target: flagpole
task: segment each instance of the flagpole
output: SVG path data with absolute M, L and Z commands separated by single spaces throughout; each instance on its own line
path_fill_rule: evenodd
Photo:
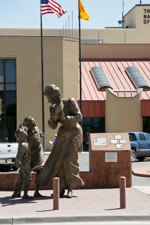
M 82 115 L 82 82 L 81 67 L 81 26 L 80 13 L 79 4 L 79 0 L 78 0 L 78 4 L 79 18 L 79 68 L 80 82 L 80 109 Z M 80 152 L 84 151 L 83 150 L 83 141 L 80 148 Z M 80 123 L 83 130 L 83 118 L 81 122 L 82 123 Z
M 81 26 L 80 15 L 80 11 L 79 14 L 79 67 L 80 81 L 80 108 L 82 114 L 82 86 L 81 71 Z
M 80 82 L 80 110 L 82 114 L 82 84 L 81 69 L 81 27 L 80 14 L 80 10 L 79 13 L 79 68 Z
M 42 22 L 41 7 L 41 0 L 40 1 L 40 17 L 41 33 L 41 70 L 42 86 L 42 124 L 43 140 L 43 149 L 45 152 L 45 125 L 44 110 L 44 93 L 43 95 L 44 89 L 44 79 L 43 64 L 43 41 L 42 26 Z

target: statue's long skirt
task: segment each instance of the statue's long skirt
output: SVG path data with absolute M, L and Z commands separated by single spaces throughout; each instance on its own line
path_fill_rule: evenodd
M 55 144 L 50 155 L 45 164 L 42 170 L 37 177 L 35 182 L 39 185 L 42 186 L 48 186 L 53 187 L 53 178 L 55 177 L 59 177 L 60 179 L 60 184 L 61 188 L 68 188 L 69 186 L 73 188 L 73 189 L 78 188 L 84 185 L 84 181 L 80 178 L 79 174 L 78 153 L 81 145 L 82 139 L 82 130 L 79 124 L 75 127 L 72 127 L 67 129 L 62 126 L 59 128 Z
M 36 171 L 34 172 L 42 170 L 44 162 L 44 159 L 43 148 L 41 144 L 40 145 L 34 148 L 33 147 L 30 149 L 31 155 L 31 171 Z

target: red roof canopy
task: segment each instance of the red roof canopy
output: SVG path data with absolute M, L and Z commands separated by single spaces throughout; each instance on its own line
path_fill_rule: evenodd
M 136 88 L 132 81 L 129 77 L 125 71 L 125 69 L 129 66 L 136 66 L 150 86 L 150 61 L 143 60 L 131 61 L 109 61 L 105 60 L 107 61 L 82 61 L 82 100 L 85 101 L 105 101 L 106 99 L 106 91 L 104 90 L 98 90 L 97 86 L 90 72 L 90 69 L 95 66 L 99 66 L 99 67 L 103 68 L 104 71 L 112 87 L 114 92 L 120 97 L 131 97 L 135 95 L 136 89 Z M 150 90 L 144 90 L 143 93 L 143 100 L 149 100 L 150 98 Z

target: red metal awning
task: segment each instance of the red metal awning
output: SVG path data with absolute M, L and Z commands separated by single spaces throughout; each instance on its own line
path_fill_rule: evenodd
M 98 90 L 97 86 L 91 74 L 90 69 L 95 66 L 99 66 L 99 67 L 103 68 L 104 71 L 113 89 L 113 90 L 118 97 L 131 97 L 135 96 L 136 90 L 136 88 L 134 84 L 125 71 L 125 69 L 129 66 L 136 66 L 150 86 L 150 61 L 148 60 L 143 60 L 145 61 L 140 60 L 134 61 L 129 60 L 119 61 L 120 60 L 114 61 L 106 61 L 108 60 L 101 61 L 95 60 L 97 61 L 82 61 L 82 96 L 83 112 L 83 116 L 86 117 L 104 117 L 105 115 L 105 109 L 106 91 L 104 90 Z M 144 116 L 150 116 L 150 100 L 150 90 L 144 90 L 143 93 L 141 104 L 141 115 Z
M 150 61 L 82 61 L 82 100 L 85 101 L 105 101 L 106 99 L 106 92 L 103 90 L 98 90 L 98 89 L 92 76 L 90 72 L 90 69 L 95 66 L 97 66 L 102 67 L 112 87 L 116 94 L 120 97 L 131 97 L 135 95 L 134 91 L 135 92 L 136 88 L 131 80 L 125 71 L 125 69 L 129 66 L 133 66 L 137 67 L 142 74 L 144 78 L 150 86 Z M 150 90 L 144 90 L 143 93 L 143 100 L 149 100 L 150 98 Z

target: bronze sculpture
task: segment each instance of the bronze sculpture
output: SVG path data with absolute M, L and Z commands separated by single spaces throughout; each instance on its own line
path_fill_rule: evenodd
M 35 182 L 39 185 L 44 186 L 48 186 L 53 187 L 53 177 L 59 177 L 60 181 L 60 198 L 64 195 L 66 189 L 68 189 L 67 197 L 70 198 L 72 197 L 72 189 L 81 187 L 85 184 L 81 178 L 80 179 L 79 173 L 78 154 L 82 140 L 82 129 L 78 123 L 82 120 L 82 116 L 76 101 L 74 98 L 70 98 L 67 100 L 61 99 L 61 93 L 59 88 L 52 84 L 46 87 L 44 93 L 51 104 L 50 109 L 50 119 L 48 120 L 48 124 L 50 128 L 55 129 L 59 122 L 61 125 L 58 131 L 56 141 L 53 147 L 52 151 L 43 168 L 39 175 L 37 177 Z
M 28 127 L 28 133 L 27 142 L 29 143 L 29 147 L 31 154 L 31 171 L 33 171 L 37 173 L 36 176 L 38 175 L 43 167 L 44 162 L 44 158 L 43 149 L 41 141 L 42 137 L 42 133 L 38 127 L 36 123 L 36 122 L 33 117 L 29 116 L 29 117 L 24 118 L 24 120 L 23 124 L 27 127 Z M 34 196 L 37 197 L 42 197 L 42 196 L 39 192 L 39 186 L 37 183 L 36 186 Z
M 17 130 L 16 129 L 15 135 L 17 139 L 18 143 L 18 152 L 16 158 L 16 164 L 19 169 L 19 174 L 14 188 L 14 192 L 11 198 L 20 197 L 20 195 L 18 195 L 18 190 L 19 192 L 22 188 L 23 185 L 24 194 L 23 199 L 28 199 L 32 197 L 28 196 L 28 191 L 30 184 L 30 179 L 31 161 L 31 156 L 30 151 L 28 147 L 27 138 L 27 127 L 22 127 Z

